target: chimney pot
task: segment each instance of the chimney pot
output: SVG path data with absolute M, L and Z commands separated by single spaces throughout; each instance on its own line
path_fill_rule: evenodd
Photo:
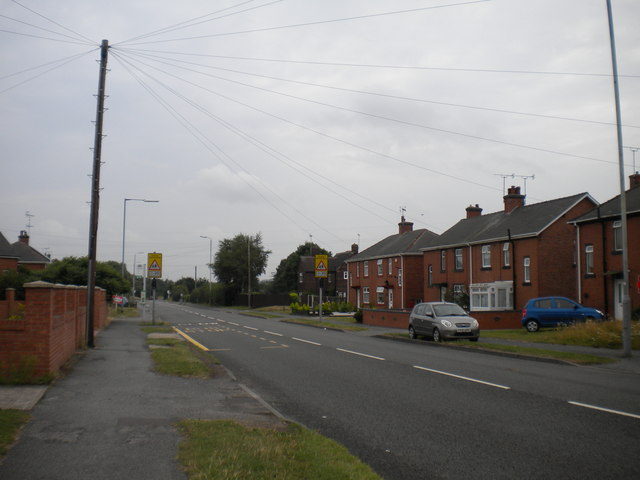
M 629 176 L 630 184 L 630 189 L 640 186 L 640 174 L 639 172 L 635 172 L 635 173 Z
M 399 234 L 402 234 L 413 231 L 413 224 L 414 223 L 405 221 L 405 217 L 401 215 L 401 222 L 398 224 L 399 228 Z
M 511 186 L 508 190 L 508 194 L 503 197 L 504 203 L 504 209 L 505 213 L 509 213 L 517 208 L 524 206 L 525 202 L 525 196 L 520 194 L 520 186 Z
M 481 216 L 483 208 L 480 208 L 478 204 L 474 204 L 476 206 L 470 205 L 466 208 L 467 219 L 476 217 Z
M 352 244 L 351 249 L 352 255 L 356 255 L 358 253 L 359 249 L 359 248 L 358 244 L 354 244 L 356 243 Z
M 25 230 L 21 230 L 18 238 L 20 242 L 24 243 L 27 245 L 29 245 L 29 236 Z

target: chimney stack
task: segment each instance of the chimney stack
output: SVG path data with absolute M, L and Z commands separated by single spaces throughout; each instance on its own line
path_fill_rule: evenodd
M 405 233 L 412 232 L 413 230 L 413 224 L 414 223 L 405 221 L 405 217 L 401 215 L 401 222 L 398 224 L 399 228 L 399 234 L 403 234 Z
M 358 253 L 359 249 L 359 248 L 358 244 L 353 243 L 351 247 L 351 251 L 352 255 L 356 255 Z
M 21 230 L 18 238 L 20 242 L 24 243 L 27 245 L 29 245 L 29 236 L 25 230 Z
M 640 174 L 639 172 L 635 172 L 635 173 L 629 176 L 630 182 L 630 189 L 632 189 L 640 185 Z
M 478 204 L 474 205 L 476 206 L 470 205 L 466 208 L 467 218 L 466 216 L 467 219 L 476 217 L 481 216 L 483 208 L 480 208 Z
M 503 197 L 504 201 L 504 209 L 505 213 L 509 213 L 517 208 L 524 206 L 525 202 L 525 196 L 520 194 L 520 186 L 511 186 L 508 190 L 508 194 Z

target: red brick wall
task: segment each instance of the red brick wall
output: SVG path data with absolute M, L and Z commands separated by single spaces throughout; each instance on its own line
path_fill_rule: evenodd
M 0 320 L 0 375 L 6 375 L 26 361 L 35 361 L 33 373 L 34 379 L 54 373 L 72 356 L 76 349 L 85 345 L 86 319 L 86 288 L 50 284 L 45 282 L 33 282 L 25 285 L 26 295 L 24 318 L 19 320 Z M 106 291 L 96 288 L 95 303 L 95 320 L 94 325 L 96 329 L 104 328 L 107 323 Z
M 408 328 L 410 310 L 363 309 L 363 324 L 368 325 L 387 327 L 404 329 Z M 496 312 L 472 312 L 471 316 L 478 320 L 481 330 L 504 329 L 515 329 L 522 328 L 521 322 L 522 314 L 518 309 L 518 311 Z
M 5 271 L 3 270 L 17 271 L 18 261 L 17 259 L 0 258 L 0 272 Z
M 378 309 L 363 309 L 363 324 L 367 325 L 388 327 L 406 329 L 408 328 L 408 322 L 410 311 Z

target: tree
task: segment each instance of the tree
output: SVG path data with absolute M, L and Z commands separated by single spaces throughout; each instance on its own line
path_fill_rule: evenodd
M 212 267 L 214 275 L 226 287 L 228 292 L 226 296 L 227 302 L 243 290 L 247 291 L 250 284 L 252 288 L 258 286 L 258 276 L 264 273 L 266 268 L 268 257 L 271 252 L 265 249 L 262 244 L 261 234 L 259 233 L 254 236 L 239 234 L 231 239 L 224 239 L 219 242 Z
M 290 254 L 287 258 L 282 260 L 278 266 L 274 278 L 274 283 L 273 288 L 276 293 L 286 293 L 298 290 L 298 270 L 300 262 L 302 256 L 321 254 L 325 254 L 331 256 L 331 252 L 328 251 L 311 242 L 307 242 L 298 246 L 296 250 Z
M 61 260 L 54 260 L 41 274 L 42 280 L 53 283 L 57 283 L 69 285 L 86 285 L 88 277 L 88 257 L 66 257 Z M 118 262 L 111 261 L 109 262 L 96 262 L 96 286 L 100 287 L 106 290 L 108 295 L 119 293 L 129 292 L 131 288 L 130 282 L 122 277 L 120 271 Z

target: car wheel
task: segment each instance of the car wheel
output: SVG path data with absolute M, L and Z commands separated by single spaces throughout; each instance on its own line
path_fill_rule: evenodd
M 409 334 L 409 338 L 412 339 L 416 339 L 417 337 L 417 335 L 413 327 L 414 326 L 409 326 L 409 330 L 408 328 Z
M 527 331 L 533 333 L 538 331 L 540 327 L 539 326 L 538 322 L 534 320 L 528 320 L 525 325 L 527 330 Z
M 434 328 L 432 336 L 434 342 L 441 342 L 442 340 L 441 335 L 438 328 Z

